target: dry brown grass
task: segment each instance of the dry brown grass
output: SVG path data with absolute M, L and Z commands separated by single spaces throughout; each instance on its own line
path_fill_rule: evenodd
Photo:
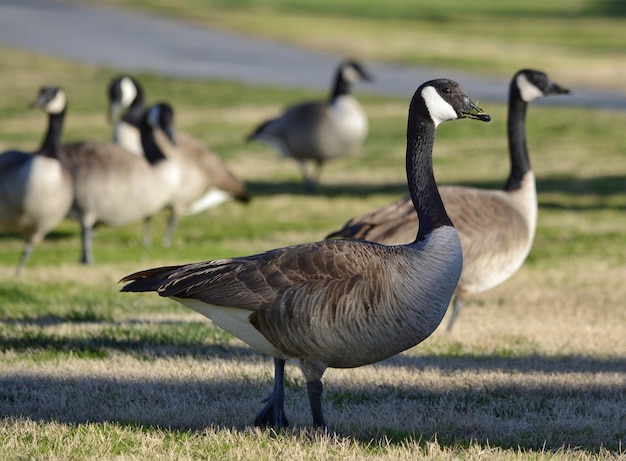
M 412 459 L 417 454 L 425 459 L 489 459 L 622 459 L 625 453 L 605 450 L 623 436 L 626 381 L 626 355 L 623 332 L 626 269 L 592 261 L 583 267 L 525 268 L 506 284 L 479 297 L 462 314 L 452 334 L 439 331 L 419 347 L 377 365 L 351 370 L 327 370 L 324 400 L 333 435 L 309 434 L 310 417 L 302 376 L 294 365 L 287 368 L 287 409 L 293 429 L 277 435 L 249 427 L 263 397 L 270 391 L 272 366 L 270 359 L 252 351 L 235 338 L 205 343 L 200 353 L 188 351 L 184 345 L 150 346 L 144 332 L 154 332 L 171 322 L 192 325 L 198 322 L 210 329 L 210 323 L 191 311 L 157 312 L 141 301 L 142 311 L 130 309 L 111 322 L 26 321 L 8 334 L 27 338 L 34 334 L 50 338 L 66 338 L 69 346 L 87 341 L 105 341 L 112 329 L 139 328 L 132 347 L 122 341 L 107 346 L 101 359 L 85 359 L 69 350 L 64 354 L 43 360 L 9 350 L 2 354 L 0 414 L 7 416 L 0 425 L 0 440 L 7 440 L 8 453 L 16 454 L 41 438 L 64 441 L 65 447 L 55 451 L 57 457 L 74 454 L 81 444 L 104 458 L 118 458 L 110 440 L 123 440 L 126 448 L 119 459 L 179 459 L 205 457 L 220 459 L 270 459 L 274 454 L 291 459 Z M 85 286 L 98 286 L 111 280 L 113 267 L 95 269 Z M 29 284 L 51 277 L 44 268 L 31 271 Z M 178 433 L 186 442 L 164 446 L 164 439 Z M 219 456 L 203 450 L 223 448 Z M 68 269 L 65 277 L 77 275 Z

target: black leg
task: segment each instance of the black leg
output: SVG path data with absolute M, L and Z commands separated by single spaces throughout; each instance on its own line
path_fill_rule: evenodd
M 459 313 L 462 309 L 464 305 L 464 301 L 457 296 L 455 296 L 452 305 L 452 312 L 450 318 L 448 322 L 446 331 L 449 333 L 452 329 L 456 319 Z
M 321 400 L 321 395 L 323 391 L 323 386 L 322 381 L 315 381 L 307 382 L 307 390 L 310 403 L 311 411 L 313 419 L 313 426 L 328 429 L 323 415 Z
M 167 227 L 165 235 L 162 241 L 162 245 L 165 247 L 170 247 L 172 243 L 175 230 L 177 226 L 178 221 L 178 217 L 173 209 L 171 209 Z
M 92 251 L 93 229 L 85 224 L 81 222 L 82 238 L 82 250 L 81 263 L 91 265 L 93 262 Z
M 257 426 L 271 426 L 279 428 L 286 428 L 289 424 L 284 411 L 284 369 L 286 360 L 274 358 L 275 368 L 274 387 L 270 396 L 264 400 L 266 404 L 256 417 L 254 423 Z
M 31 255 L 33 250 L 33 245 L 31 241 L 25 243 L 24 249 L 22 255 L 22 256 L 18 265 L 15 273 L 15 277 L 20 275 L 22 270 L 25 266 Z
M 144 247 L 150 247 L 152 242 L 151 233 L 151 217 L 146 217 L 145 219 L 144 217 L 143 236 L 143 243 Z

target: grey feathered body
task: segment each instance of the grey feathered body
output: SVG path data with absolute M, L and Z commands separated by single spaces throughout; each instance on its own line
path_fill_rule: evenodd
M 361 146 L 368 132 L 368 125 L 367 118 L 358 102 L 353 96 L 348 94 L 337 97 L 333 102 L 313 102 L 300 104 L 289 107 L 282 115 L 265 123 L 250 137 L 254 140 L 264 141 L 274 146 L 285 156 L 300 160 L 325 160 L 350 154 L 357 148 Z
M 229 200 L 237 200 L 245 202 L 249 200 L 245 184 L 235 176 L 218 155 L 197 139 L 185 133 L 179 133 L 176 138 L 177 146 L 163 147 L 167 157 L 178 164 L 183 180 L 180 187 L 176 190 L 170 204 L 176 209 L 179 215 L 186 215 L 195 214 Z M 169 143 L 164 134 L 159 130 L 155 132 L 155 137 L 162 147 Z
M 140 220 L 157 212 L 165 206 L 171 196 L 173 190 L 180 180 L 180 174 L 167 160 L 152 166 L 143 158 L 128 152 L 115 144 L 110 143 L 85 141 L 63 145 L 59 155 L 62 162 L 72 174 L 75 199 L 73 206 L 73 213 L 81 217 L 89 227 L 98 222 L 113 226 L 117 226 Z
M 72 201 L 72 189 L 69 174 L 63 168 L 57 159 L 46 156 L 15 151 L 9 151 L 0 155 L 0 229 L 13 233 L 34 244 L 39 243 L 45 235 L 60 223 L 69 211 Z
M 268 341 L 264 346 L 252 345 L 272 355 L 313 363 L 323 370 L 326 366 L 335 367 L 354 367 L 377 362 L 416 345 L 430 335 L 442 320 L 462 267 L 462 256 L 457 234 L 452 227 L 443 227 L 435 231 L 424 240 L 413 245 L 397 247 L 343 240 L 326 241 L 283 248 L 244 258 L 238 258 L 148 270 L 133 275 L 124 291 L 157 291 L 162 296 L 168 296 L 199 311 L 245 342 L 252 327 Z M 227 325 L 220 316 L 225 307 L 245 310 L 244 320 Z

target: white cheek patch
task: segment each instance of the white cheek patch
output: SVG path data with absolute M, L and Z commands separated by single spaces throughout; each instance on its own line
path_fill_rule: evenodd
M 65 92 L 59 88 L 56 93 L 55 97 L 47 103 L 46 107 L 46 111 L 51 114 L 58 114 L 62 112 L 66 108 L 66 104 L 67 100 Z
M 344 80 L 350 83 L 354 83 L 360 80 L 360 76 L 358 72 L 351 66 L 347 66 L 349 67 L 345 67 L 342 71 L 342 76 Z
M 422 89 L 421 94 L 431 117 L 436 127 L 442 122 L 449 120 L 453 120 L 458 118 L 458 116 L 451 104 L 444 100 L 435 88 L 431 86 L 428 86 Z
M 121 94 L 121 98 L 120 105 L 126 108 L 129 107 L 136 97 L 137 95 L 137 89 L 133 82 L 128 77 L 124 77 L 120 82 Z
M 524 74 L 519 74 L 516 78 L 516 83 L 520 91 L 520 95 L 525 102 L 530 102 L 535 99 L 543 96 L 543 92 L 528 80 Z

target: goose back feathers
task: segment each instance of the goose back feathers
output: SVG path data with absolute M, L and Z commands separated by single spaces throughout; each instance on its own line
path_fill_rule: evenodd
M 254 421 L 258 424 L 285 425 L 282 378 L 286 359 L 297 359 L 306 378 L 314 426 L 326 426 L 321 406 L 322 376 L 327 367 L 349 368 L 374 363 L 414 346 L 430 335 L 441 322 L 461 272 L 462 258 L 459 237 L 446 214 L 438 194 L 432 170 L 432 148 L 436 126 L 442 121 L 468 117 L 489 121 L 488 116 L 472 104 L 458 84 L 449 80 L 435 80 L 423 84 L 417 91 L 410 105 L 407 141 L 407 174 L 416 212 L 424 217 L 424 226 L 411 244 L 396 246 L 387 246 L 370 242 L 347 240 L 331 240 L 282 248 L 251 256 L 145 270 L 122 278 L 127 283 L 123 291 L 156 291 L 196 310 L 253 347 L 275 357 L 275 388 L 266 406 Z

